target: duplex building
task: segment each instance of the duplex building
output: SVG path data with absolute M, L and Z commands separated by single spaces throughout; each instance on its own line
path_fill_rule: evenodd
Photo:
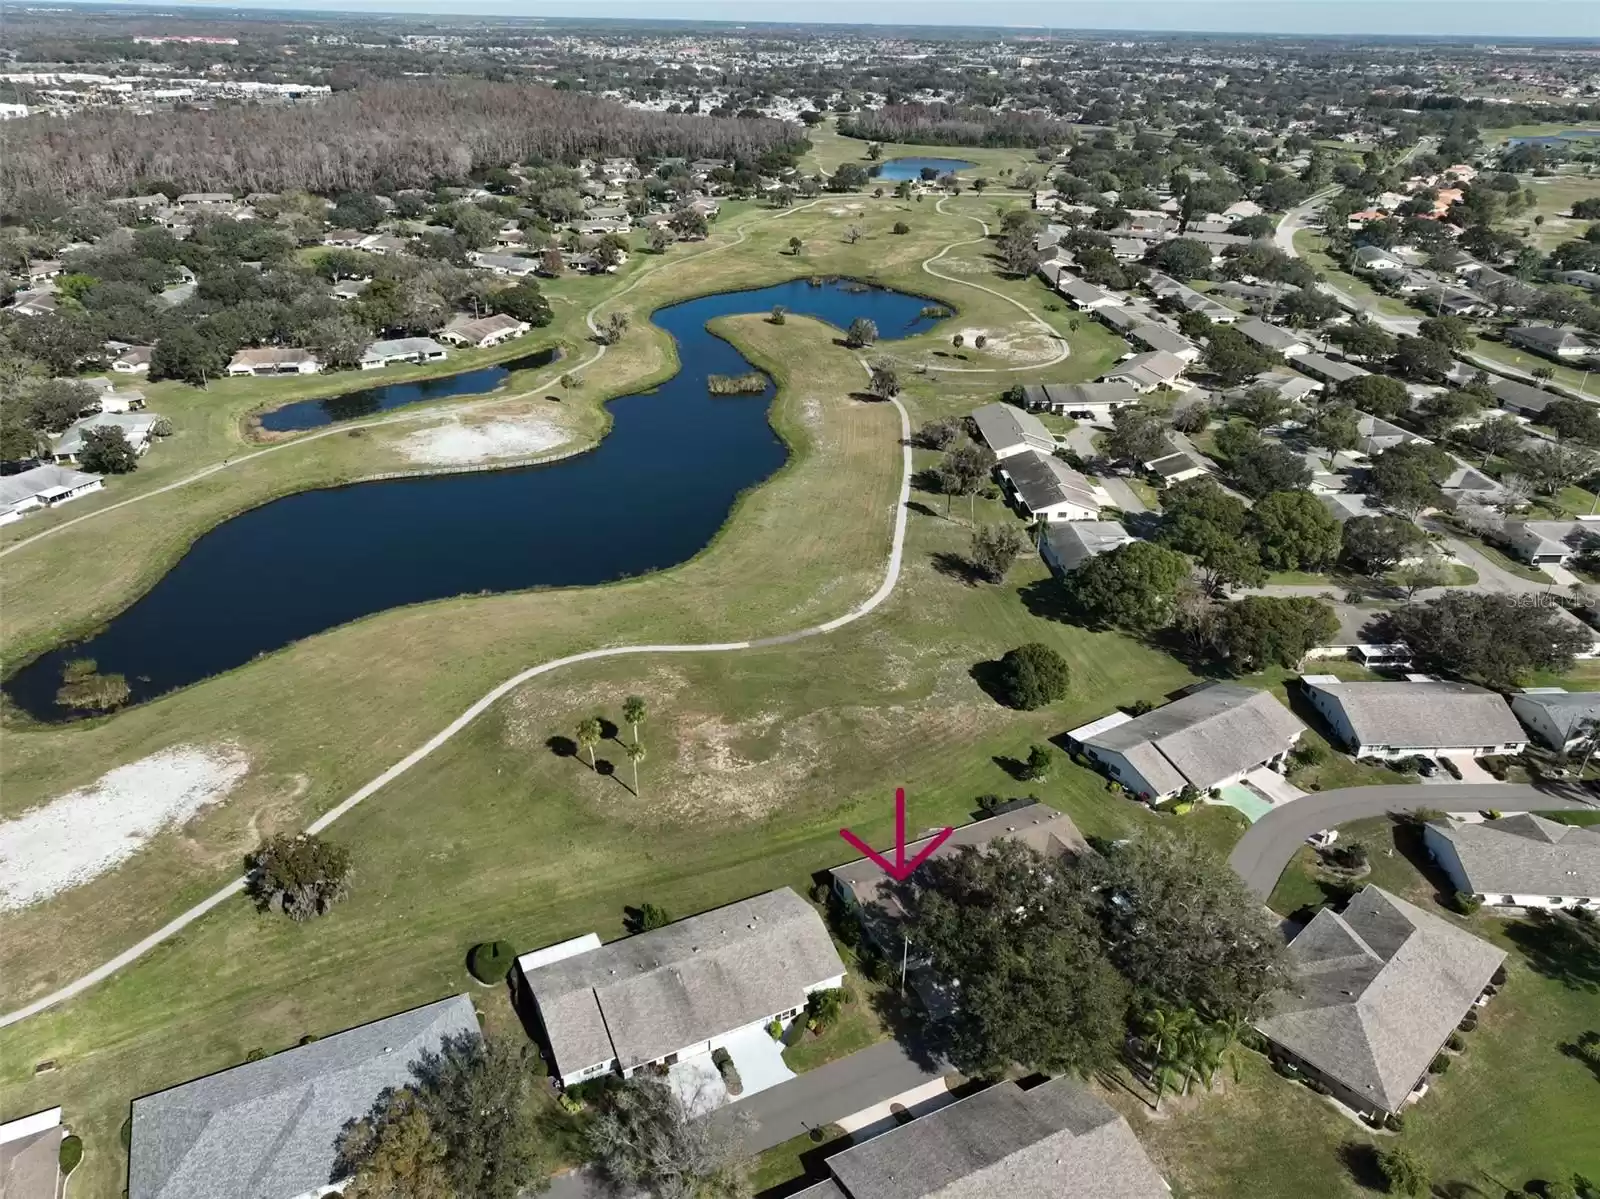
M 1563 751 L 1575 747 L 1600 728 L 1600 692 L 1569 692 L 1559 687 L 1533 687 L 1511 697 L 1512 711 L 1540 743 L 1552 750 Z
M 1096 383 L 1024 385 L 1022 392 L 1024 405 L 1031 411 L 1046 411 L 1083 421 L 1106 422 L 1116 409 L 1137 404 L 1140 392 L 1128 384 L 1117 382 Z
M 1459 1022 L 1477 1004 L 1507 955 L 1498 948 L 1370 884 L 1353 897 L 1342 913 L 1324 907 L 1289 943 L 1291 987 L 1275 999 L 1272 1012 L 1254 1025 L 1271 1044 L 1272 1055 L 1328 1087 L 1333 1096 L 1359 1113 L 1373 1117 L 1399 1112 L 1424 1080 L 1425 1072 Z
M 1259 348 L 1280 354 L 1287 359 L 1308 353 L 1312 348 L 1288 331 L 1256 318 L 1237 322 L 1235 328 Z
M 552 1074 L 563 1087 L 612 1072 L 628 1077 L 643 1068 L 710 1054 L 741 1034 L 792 1020 L 805 1006 L 808 994 L 842 986 L 844 966 L 817 911 L 789 888 L 781 888 L 650 931 L 602 945 L 593 934 L 519 957 L 518 969 L 548 1044 Z
M 1520 752 L 1528 745 L 1528 737 L 1503 698 L 1494 692 L 1470 684 L 1440 681 L 1417 675 L 1405 681 L 1344 681 L 1332 676 L 1303 676 L 1305 699 L 1326 720 L 1334 737 L 1357 757 L 1393 758 L 1421 754 L 1453 753 L 1471 756 Z
M 1048 455 L 1053 453 L 1056 441 L 1038 417 L 1011 404 L 996 402 L 979 408 L 970 415 L 981 441 L 1001 460 L 1026 452 L 1035 451 Z
M 1201 792 L 1232 783 L 1261 767 L 1277 768 L 1305 730 L 1305 725 L 1268 693 L 1228 682 L 1202 686 L 1179 699 L 1137 717 L 1119 711 L 1067 733 L 1070 741 L 1129 791 L 1152 802 L 1174 796 L 1189 787 Z
M 1532 565 L 1563 565 L 1585 548 L 1586 539 L 1600 536 L 1600 521 L 1564 520 L 1510 521 L 1503 527 L 1501 538 L 1509 550 L 1520 559 Z
M 1089 559 L 1132 542 L 1133 538 L 1118 521 L 1079 520 L 1049 524 L 1040 541 L 1040 554 L 1047 567 L 1058 576 L 1069 574 Z
M 133 1101 L 127 1199 L 309 1199 L 339 1191 L 337 1143 L 346 1124 L 365 1116 L 384 1092 L 413 1082 L 412 1066 L 426 1054 L 439 1052 L 448 1040 L 479 1037 L 477 1018 L 469 996 L 457 995 Z
M 1190 363 L 1176 355 L 1162 351 L 1153 351 L 1132 356 L 1110 368 L 1103 377 L 1104 382 L 1126 385 L 1141 393 L 1147 393 L 1162 387 L 1176 386 Z
M 826 1159 L 829 1178 L 799 1192 L 793 1199 L 977 1199 L 996 1196 L 1031 1199 L 1168 1199 L 1170 1190 L 1127 1124 L 1112 1108 L 1073 1079 L 1061 1077 L 1027 1089 L 1007 1080 Z
M 1457 891 L 1475 897 L 1488 906 L 1543 908 L 1589 907 L 1600 904 L 1600 830 L 1558 823 L 1529 812 L 1476 823 L 1448 817 L 1424 825 L 1424 840 L 1434 861 L 1448 874 Z
M 484 348 L 496 345 L 527 333 L 531 327 L 528 323 L 505 314 L 499 314 L 478 318 L 457 314 L 438 333 L 438 340 L 461 346 Z
M 396 362 L 404 362 L 418 364 L 446 360 L 448 352 L 445 347 L 431 338 L 423 337 L 405 338 L 373 341 L 362 354 L 359 365 L 361 369 L 378 369 Z
M 1150 323 L 1134 325 L 1129 331 L 1129 336 L 1149 350 L 1163 352 L 1191 364 L 1199 360 L 1202 354 L 1200 347 L 1181 334 L 1162 325 Z
M 1579 332 L 1573 329 L 1541 325 L 1529 325 L 1510 329 L 1507 333 L 1507 340 L 1511 343 L 1557 361 L 1569 361 L 1583 358 L 1595 353 L 1595 347 Z
M 291 374 L 307 375 L 320 372 L 321 364 L 310 350 L 288 347 L 263 347 L 239 350 L 228 363 L 227 372 L 230 376 L 271 376 Z
M 8 476 L 0 476 L 0 525 L 12 523 L 32 511 L 55 506 L 101 489 L 103 485 L 102 477 L 55 465 L 43 465 Z
M 1295 356 L 1294 368 L 1326 384 L 1336 386 L 1341 383 L 1368 375 L 1369 371 L 1350 363 L 1329 358 L 1320 354 L 1308 352 Z
M 1110 504 L 1110 496 L 1091 483 L 1086 477 L 1050 453 L 1029 450 L 1006 457 L 997 471 L 1005 493 L 1025 519 L 1037 519 L 1049 522 L 1091 520 L 1097 517 L 1101 506 Z
M 91 429 L 119 428 L 136 454 L 143 454 L 148 447 L 156 426 L 162 419 L 158 414 L 145 412 L 101 413 L 80 418 L 52 442 L 52 457 L 56 463 L 75 463 L 82 451 L 85 432 Z

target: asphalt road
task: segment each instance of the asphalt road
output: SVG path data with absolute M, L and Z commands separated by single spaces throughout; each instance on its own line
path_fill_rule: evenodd
M 1269 812 L 1249 828 L 1230 854 L 1229 863 L 1254 894 L 1266 898 L 1271 892 L 1296 850 L 1315 832 L 1359 819 L 1395 812 L 1429 808 L 1447 811 L 1580 809 L 1600 807 L 1600 802 L 1579 787 L 1496 784 L 1443 784 L 1439 786 L 1395 785 L 1368 786 L 1309 794 Z

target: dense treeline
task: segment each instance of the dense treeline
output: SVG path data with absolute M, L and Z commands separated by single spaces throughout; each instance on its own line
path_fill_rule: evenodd
M 164 180 L 195 190 L 344 192 L 426 186 L 435 180 L 463 177 L 473 169 L 538 159 L 571 160 L 581 156 L 755 158 L 798 140 L 798 128 L 776 120 L 725 120 L 699 116 L 648 113 L 590 96 L 534 86 L 440 79 L 380 84 L 337 95 L 320 104 L 269 108 L 243 107 L 142 116 L 119 112 L 87 113 L 66 122 L 42 118 L 7 122 L 0 162 L 0 196 L 32 191 L 55 195 L 117 195 L 133 191 L 145 180 Z
M 1072 126 L 1039 114 L 1011 111 L 999 112 L 934 103 L 888 105 L 840 119 L 838 129 L 844 135 L 871 140 L 934 145 L 975 145 L 993 147 L 1034 147 L 1066 141 Z

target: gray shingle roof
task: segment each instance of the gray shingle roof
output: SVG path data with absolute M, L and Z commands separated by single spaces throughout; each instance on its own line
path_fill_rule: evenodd
M 1305 726 L 1267 692 L 1222 682 L 1202 688 L 1178 700 L 1086 739 L 1086 745 L 1118 752 L 1128 759 L 1146 780 L 1163 792 L 1181 789 L 1187 782 L 1202 791 L 1283 751 Z
M 1060 1078 L 1025 1091 L 1014 1082 L 1004 1082 L 827 1159 L 828 1168 L 849 1199 L 1066 1199 L 1166 1199 L 1169 1190 L 1122 1116 L 1071 1078 Z
M 631 1068 L 804 1003 L 806 988 L 844 974 L 844 966 L 817 911 L 789 888 L 781 888 L 525 972 L 560 1073 L 565 1073 L 616 1058 L 623 1069 Z
M 1280 997 L 1273 1013 L 1255 1025 L 1264 1035 L 1384 1110 L 1398 1110 L 1448 1036 L 1507 956 L 1500 949 L 1370 884 L 1351 900 L 1342 914 L 1325 908 L 1290 942 L 1289 955 L 1294 975 L 1294 992 Z
M 1033 408 L 1058 408 L 1065 410 L 1090 407 L 1099 404 L 1136 403 L 1140 394 L 1128 384 L 1113 382 L 1100 383 L 1024 385 L 1024 403 Z
M 1172 382 L 1181 376 L 1190 364 L 1173 354 L 1162 351 L 1151 351 L 1128 358 L 1105 371 L 1105 378 L 1110 381 L 1127 380 L 1137 387 L 1148 389 Z
M 1256 318 L 1252 318 L 1235 324 L 1235 328 L 1253 342 L 1264 347 L 1281 352 L 1298 345 L 1305 345 L 1303 341 L 1293 333 Z
M 984 442 L 997 454 L 1023 447 L 1051 453 L 1054 448 L 1054 439 L 1039 419 L 1032 414 L 1007 403 L 995 402 L 976 409 L 971 415 Z
M 427 1051 L 437 1051 L 446 1038 L 463 1033 L 478 1034 L 478 1023 L 469 996 L 459 995 L 133 1101 L 128 1199 L 291 1199 L 332 1182 L 336 1139 L 347 1121 L 365 1116 L 382 1091 L 412 1082 L 410 1067 Z
M 1315 376 L 1328 382 L 1337 383 L 1365 376 L 1371 372 L 1353 364 L 1332 359 L 1320 354 L 1308 353 L 1297 356 L 1295 363 L 1296 369 Z
M 1430 824 L 1430 829 L 1453 845 L 1472 893 L 1600 897 L 1600 829 L 1563 825 L 1528 812 L 1481 823 L 1467 823 L 1448 817 Z
M 1527 741 L 1527 735 L 1502 697 L 1483 688 L 1463 683 L 1437 681 L 1419 682 L 1354 681 L 1325 684 L 1308 684 L 1310 690 L 1329 696 L 1343 713 L 1360 744 L 1410 747 L 1494 745 Z
M 1196 344 L 1181 334 L 1158 324 L 1147 323 L 1138 325 L 1131 330 L 1130 336 L 1154 351 L 1159 351 L 1174 355 L 1197 349 Z
M 1051 522 L 1045 532 L 1045 540 L 1061 570 L 1069 572 L 1088 559 L 1128 543 L 1133 539 L 1118 521 L 1091 521 Z
M 1531 691 L 1513 696 L 1511 702 L 1514 713 L 1542 712 L 1560 736 L 1563 744 L 1579 734 L 1585 720 L 1600 721 L 1600 692 Z

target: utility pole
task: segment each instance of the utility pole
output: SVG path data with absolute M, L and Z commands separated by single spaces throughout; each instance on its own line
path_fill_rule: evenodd
M 903 942 L 902 965 L 900 975 L 900 980 L 899 993 L 903 999 L 907 971 L 909 938 L 903 931 Z

